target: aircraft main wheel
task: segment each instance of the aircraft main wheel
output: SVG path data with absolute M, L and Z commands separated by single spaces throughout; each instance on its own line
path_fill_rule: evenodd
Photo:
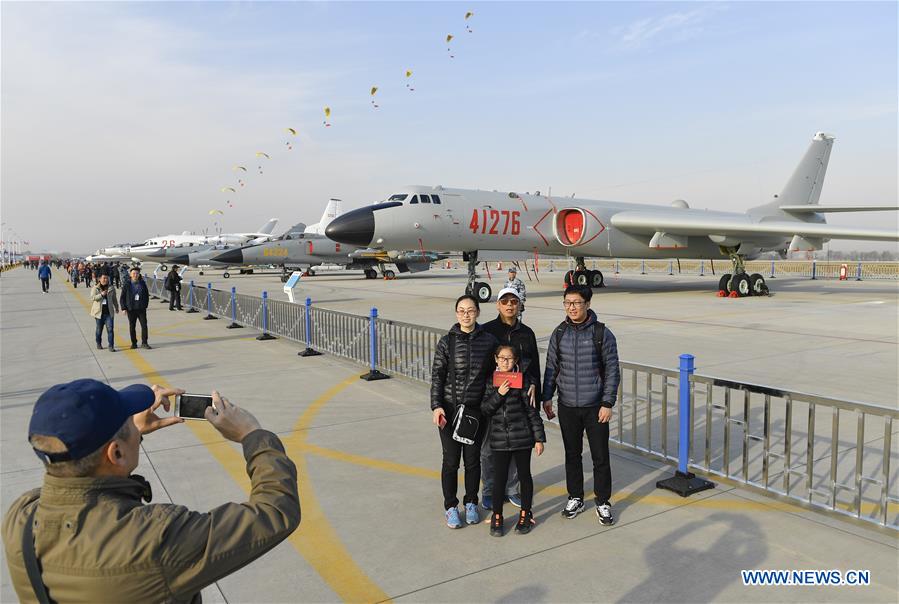
M 739 297 L 751 296 L 751 291 L 750 277 L 745 274 L 740 274 L 734 276 L 731 282 L 731 290 L 737 293 Z
M 366 279 L 374 279 L 377 277 L 377 273 L 375 270 L 371 269 L 365 269 L 364 274 Z
M 199 271 L 198 275 L 199 274 L 201 276 L 205 275 L 204 274 L 204 271 Z
M 226 271 L 223 274 L 223 278 L 228 279 L 230 277 L 230 273 Z
M 392 280 L 396 278 L 396 273 L 392 270 L 389 269 L 384 271 L 384 278 L 388 280 Z
M 166 272 L 168 269 L 167 265 L 165 264 L 161 264 L 160 263 L 159 268 L 162 272 Z
M 590 282 L 592 288 L 602 288 L 604 283 L 604 279 L 603 275 L 601 271 L 596 270 L 594 271 L 590 271 Z
M 577 285 L 586 286 L 590 285 L 590 276 L 588 271 L 575 271 L 572 278 Z
M 563 280 L 564 285 L 567 287 L 573 283 L 572 278 L 573 280 L 574 271 L 570 270 L 565 273 Z
M 489 302 L 492 294 L 492 290 L 489 284 L 483 282 L 475 283 L 474 294 L 480 303 L 484 303 Z
M 756 273 L 751 275 L 750 276 L 750 290 L 752 295 L 761 296 L 768 294 L 768 289 L 764 277 L 760 274 Z
M 282 283 L 286 283 L 288 281 L 289 277 L 288 275 L 282 274 L 280 278 Z
M 730 282 L 732 278 L 732 274 L 723 274 L 719 280 L 718 287 L 718 291 L 723 291 L 727 294 L 731 293 L 730 292 Z

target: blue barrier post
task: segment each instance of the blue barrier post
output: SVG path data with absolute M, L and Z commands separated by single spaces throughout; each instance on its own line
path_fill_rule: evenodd
M 679 420 L 678 466 L 674 476 L 657 482 L 655 487 L 672 491 L 684 497 L 704 490 L 711 489 L 715 486 L 712 482 L 696 476 L 688 471 L 690 450 L 690 432 L 692 416 L 690 377 L 694 372 L 694 356 L 689 354 L 680 354 L 678 412 Z
M 188 304 L 189 308 L 185 313 L 196 313 L 200 312 L 195 308 L 194 302 L 195 298 L 194 291 L 194 282 L 195 281 L 191 280 L 189 285 L 189 289 Z
M 645 260 L 641 260 L 641 274 L 644 275 L 645 275 Z
M 368 381 L 380 380 L 389 378 L 389 376 L 381 372 L 376 368 L 377 362 L 377 331 L 376 322 L 378 314 L 377 310 L 374 306 L 370 312 L 370 371 L 359 378 Z
M 816 280 L 816 260 L 812 260 L 812 267 L 811 280 Z
M 771 266 L 770 277 L 768 278 L 775 278 L 775 262 L 773 259 L 771 262 Z
M 620 272 L 620 260 L 618 259 L 616 259 L 615 270 L 615 274 L 619 274 Z
M 262 314 L 262 333 L 256 339 L 262 341 L 276 339 L 276 337 L 268 333 L 268 319 L 267 304 L 268 296 L 267 291 L 262 291 L 262 306 L 261 310 Z
M 305 301 L 305 331 L 306 349 L 298 353 L 298 356 L 305 357 L 322 355 L 322 353 L 315 350 L 311 347 L 312 339 L 312 326 L 311 317 L 312 303 L 311 298 L 307 297 Z
M 211 312 L 211 298 L 212 284 L 208 282 L 207 287 L 207 316 L 204 317 L 204 320 L 216 320 L 217 318 Z
M 862 278 L 862 263 L 858 261 L 857 267 L 857 271 L 856 280 L 861 282 Z
M 236 320 L 236 287 L 231 287 L 231 314 L 232 322 L 225 328 L 231 329 L 240 328 L 244 328 Z
M 669 276 L 673 276 L 673 261 L 671 260 L 669 260 Z
M 704 261 L 702 260 L 700 260 L 699 272 L 699 276 L 704 276 Z

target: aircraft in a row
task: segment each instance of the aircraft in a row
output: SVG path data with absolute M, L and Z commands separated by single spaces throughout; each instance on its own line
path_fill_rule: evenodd
M 768 251 L 819 250 L 827 239 L 898 241 L 899 232 L 827 225 L 824 213 L 897 210 L 897 206 L 821 206 L 819 200 L 834 139 L 832 135 L 818 132 L 813 138 L 810 146 L 782 191 L 767 203 L 742 213 L 692 209 L 682 199 L 665 206 L 570 198 L 553 198 L 547 195 L 418 186 L 404 188 L 384 201 L 350 211 L 331 221 L 324 233 L 336 242 L 380 250 L 405 249 L 461 251 L 468 264 L 467 292 L 486 302 L 492 294 L 489 284 L 477 281 L 476 267 L 480 257 L 499 258 L 505 252 L 527 252 L 537 258 L 547 255 L 570 255 L 576 258 L 576 269 L 565 274 L 565 282 L 602 287 L 603 274 L 586 268 L 587 257 L 632 258 L 680 258 L 709 259 L 724 256 L 732 261 L 733 270 L 721 277 L 718 290 L 743 296 L 767 294 L 764 276 L 745 272 L 745 261 Z

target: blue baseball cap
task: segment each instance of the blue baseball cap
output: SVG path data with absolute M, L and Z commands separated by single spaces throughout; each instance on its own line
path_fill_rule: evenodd
M 55 385 L 43 393 L 35 403 L 29 426 L 29 441 L 33 435 L 56 437 L 66 445 L 67 453 L 49 453 L 34 449 L 39 458 L 50 463 L 81 459 L 95 451 L 108 442 L 131 416 L 149 408 L 156 398 L 152 388 L 141 384 L 131 385 L 121 390 L 117 390 L 99 381 L 91 379 L 80 379 L 68 383 Z

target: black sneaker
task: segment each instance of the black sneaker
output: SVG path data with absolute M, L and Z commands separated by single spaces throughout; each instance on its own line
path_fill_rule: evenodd
M 152 349 L 152 347 L 146 342 L 141 345 L 141 348 L 146 349 Z
M 96 346 L 97 350 L 102 350 L 103 348 L 102 344 L 101 343 L 97 343 Z
M 585 506 L 583 501 L 581 498 L 569 497 L 567 504 L 560 514 L 567 519 L 572 519 L 585 510 Z
M 138 347 L 136 343 L 133 343 L 129 348 L 133 350 L 138 348 Z
M 528 534 L 535 523 L 533 519 L 533 513 L 529 510 L 521 510 L 518 522 L 514 530 L 520 534 Z
M 502 537 L 504 533 L 504 521 L 502 516 L 495 513 L 491 516 L 490 535 L 496 537 Z
M 111 346 L 108 348 L 109 352 L 116 352 L 116 349 L 112 346 Z
M 608 526 L 614 524 L 614 520 L 612 516 L 612 511 L 610 503 L 607 501 L 596 506 L 596 513 L 600 524 Z

